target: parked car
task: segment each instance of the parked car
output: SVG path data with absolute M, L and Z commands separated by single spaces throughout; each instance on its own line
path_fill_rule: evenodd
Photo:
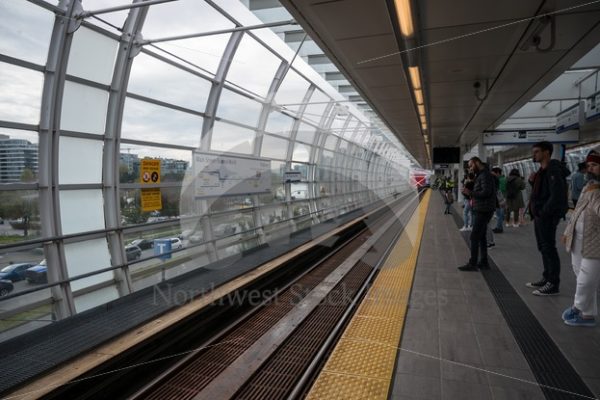
M 181 249 L 183 246 L 183 242 L 178 238 L 171 238 L 169 239 L 171 242 L 171 248 L 172 250 L 177 249 Z
M 26 278 L 29 283 L 47 283 L 47 268 L 46 261 L 44 258 L 39 264 L 34 266 L 27 269 L 25 274 Z
M 132 245 L 139 247 L 142 250 L 150 249 L 154 247 L 154 243 L 153 240 L 145 239 L 136 239 L 131 242 L 131 246 Z
M 0 270 L 0 280 L 9 280 L 13 282 L 21 281 L 21 280 L 25 279 L 26 271 L 27 269 L 36 265 L 35 263 L 20 263 L 16 264 L 12 264 L 7 266 Z
M 141 251 L 140 247 L 139 247 L 135 245 L 130 245 L 125 247 L 125 249 L 127 261 L 138 260 L 141 256 L 142 251 Z
M 0 297 L 8 295 L 14 288 L 14 287 L 11 281 L 9 280 L 0 280 Z

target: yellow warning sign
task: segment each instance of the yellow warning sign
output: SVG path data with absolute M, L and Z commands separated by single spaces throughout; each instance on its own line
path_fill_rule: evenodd
M 155 184 L 160 183 L 160 159 L 142 159 L 140 167 L 140 179 L 142 184 Z
M 162 208 L 162 204 L 161 193 L 160 188 L 150 188 L 146 189 L 141 189 L 141 207 L 143 212 L 149 212 L 163 209 Z

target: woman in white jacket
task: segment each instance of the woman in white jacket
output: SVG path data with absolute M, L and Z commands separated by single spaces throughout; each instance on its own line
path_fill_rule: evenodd
M 565 324 L 572 326 L 595 326 L 598 313 L 597 304 L 597 294 L 600 283 L 600 152 L 591 152 L 586 159 L 588 181 L 582 192 L 581 196 L 565 230 L 563 238 L 566 248 L 571 254 L 573 269 L 577 278 L 577 283 L 573 306 L 564 311 L 562 316 Z

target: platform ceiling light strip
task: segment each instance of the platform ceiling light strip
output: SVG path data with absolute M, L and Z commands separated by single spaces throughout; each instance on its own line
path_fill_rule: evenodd
M 419 113 L 419 115 L 425 117 L 425 109 L 423 104 L 418 104 L 417 106 Z
M 415 97 L 417 104 L 422 104 L 424 103 L 422 90 L 420 89 L 415 89 L 414 91 Z
M 418 66 L 412 66 L 408 68 L 412 85 L 412 86 L 414 90 L 421 89 L 421 83 L 420 74 Z
M 401 33 L 405 38 L 411 38 L 414 34 L 414 27 L 412 19 L 411 0 L 394 0 L 396 11 L 398 18 L 398 22 L 400 27 Z

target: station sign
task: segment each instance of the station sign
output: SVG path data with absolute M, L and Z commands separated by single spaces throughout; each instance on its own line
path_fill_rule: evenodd
M 588 97 L 586 104 L 585 117 L 586 121 L 594 120 L 600 117 L 600 91 Z
M 142 185 L 159 184 L 160 182 L 161 168 L 160 159 L 142 159 L 140 166 L 140 182 Z M 141 188 L 141 208 L 143 212 L 148 212 L 160 210 L 162 209 L 162 203 L 161 188 Z
M 172 244 L 170 239 L 155 239 L 153 249 L 154 247 L 154 255 L 164 261 L 170 259 L 172 256 Z
M 530 144 L 536 143 L 542 141 L 546 141 L 557 144 L 576 143 L 579 141 L 579 129 L 573 129 L 566 131 L 560 133 L 553 129 L 534 129 L 530 130 L 505 130 L 485 131 L 483 134 L 483 145 L 507 145 Z
M 300 182 L 302 178 L 302 173 L 299 171 L 285 171 L 284 174 L 283 179 L 284 183 L 287 183 Z
M 195 198 L 216 197 L 226 195 L 238 195 L 267 193 L 271 191 L 271 161 L 267 159 L 248 156 L 240 156 L 212 153 L 194 152 Z
M 561 133 L 580 127 L 580 121 L 581 105 L 578 103 L 557 114 L 556 119 L 556 132 Z
M 449 169 L 449 164 L 435 164 L 434 167 L 434 169 Z

